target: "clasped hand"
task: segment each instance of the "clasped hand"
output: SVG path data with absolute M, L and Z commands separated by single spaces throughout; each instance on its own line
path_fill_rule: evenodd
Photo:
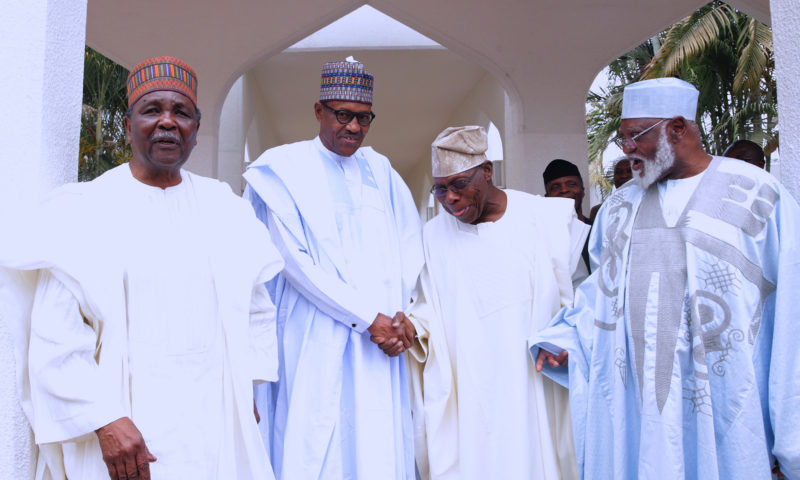
M 379 313 L 372 324 L 368 329 L 370 335 L 370 339 L 379 346 L 384 353 L 391 357 L 397 356 L 410 348 L 414 340 L 416 331 L 413 325 L 402 312 L 397 312 L 392 319 L 387 316 Z

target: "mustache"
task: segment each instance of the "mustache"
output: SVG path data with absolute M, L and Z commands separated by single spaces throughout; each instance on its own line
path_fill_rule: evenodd
M 151 141 L 155 142 L 162 141 L 169 141 L 180 144 L 181 140 L 177 134 L 161 131 L 163 132 L 157 132 L 151 137 Z

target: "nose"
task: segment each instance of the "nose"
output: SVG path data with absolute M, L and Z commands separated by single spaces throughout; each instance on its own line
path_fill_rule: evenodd
M 624 141 L 622 148 L 623 153 L 627 155 L 635 151 L 636 149 L 636 144 L 633 140 L 629 140 L 625 142 Z
M 448 189 L 445 195 L 445 199 L 448 204 L 452 204 L 456 202 L 460 198 L 459 194 L 452 191 L 452 190 Z
M 158 127 L 169 130 L 177 127 L 176 120 L 173 113 L 170 111 L 166 110 L 161 113 L 158 119 Z
M 347 131 L 353 133 L 360 133 L 362 126 L 358 123 L 356 115 L 352 117 L 354 118 L 351 118 L 350 122 L 347 123 L 346 128 Z

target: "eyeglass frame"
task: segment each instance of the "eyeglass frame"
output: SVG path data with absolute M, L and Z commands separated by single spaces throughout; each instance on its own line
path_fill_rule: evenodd
M 363 127 L 369 127 L 376 117 L 374 111 L 357 113 L 346 109 L 334 109 L 330 107 L 324 102 L 319 102 L 322 106 L 333 113 L 338 123 L 345 125 L 349 124 L 355 116 L 358 124 Z M 365 119 L 367 114 L 370 116 L 369 121 L 365 124 L 361 122 L 360 117 L 363 115 Z M 347 121 L 343 121 L 339 118 L 340 114 L 348 116 Z
M 471 168 L 475 171 L 468 177 L 462 177 L 454 180 L 447 185 L 435 184 L 431 187 L 430 192 L 434 197 L 439 198 L 444 197 L 447 193 L 449 191 L 455 194 L 460 195 L 472 182 L 475 175 L 484 164 L 481 164 Z M 454 185 L 462 180 L 466 180 L 462 187 L 457 187 Z M 440 195 L 436 193 L 437 187 L 442 187 Z
M 649 127 L 635 135 L 629 138 L 625 138 L 619 135 L 612 140 L 620 149 L 623 149 L 632 142 L 633 144 L 633 149 L 637 148 L 636 140 L 653 129 L 660 124 L 670 119 L 665 118 L 658 121 Z

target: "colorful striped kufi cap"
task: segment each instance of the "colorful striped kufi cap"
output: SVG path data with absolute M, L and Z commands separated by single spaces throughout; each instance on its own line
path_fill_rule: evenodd
M 131 70 L 126 83 L 129 108 L 144 95 L 153 91 L 166 90 L 178 92 L 186 96 L 197 106 L 197 76 L 193 69 L 177 58 L 166 56 L 150 58 L 139 64 Z
M 342 62 L 328 62 L 323 65 L 320 93 L 320 101 L 336 100 L 362 103 L 371 105 L 373 101 L 373 75 L 366 72 L 363 64 L 355 60 L 351 56 Z

